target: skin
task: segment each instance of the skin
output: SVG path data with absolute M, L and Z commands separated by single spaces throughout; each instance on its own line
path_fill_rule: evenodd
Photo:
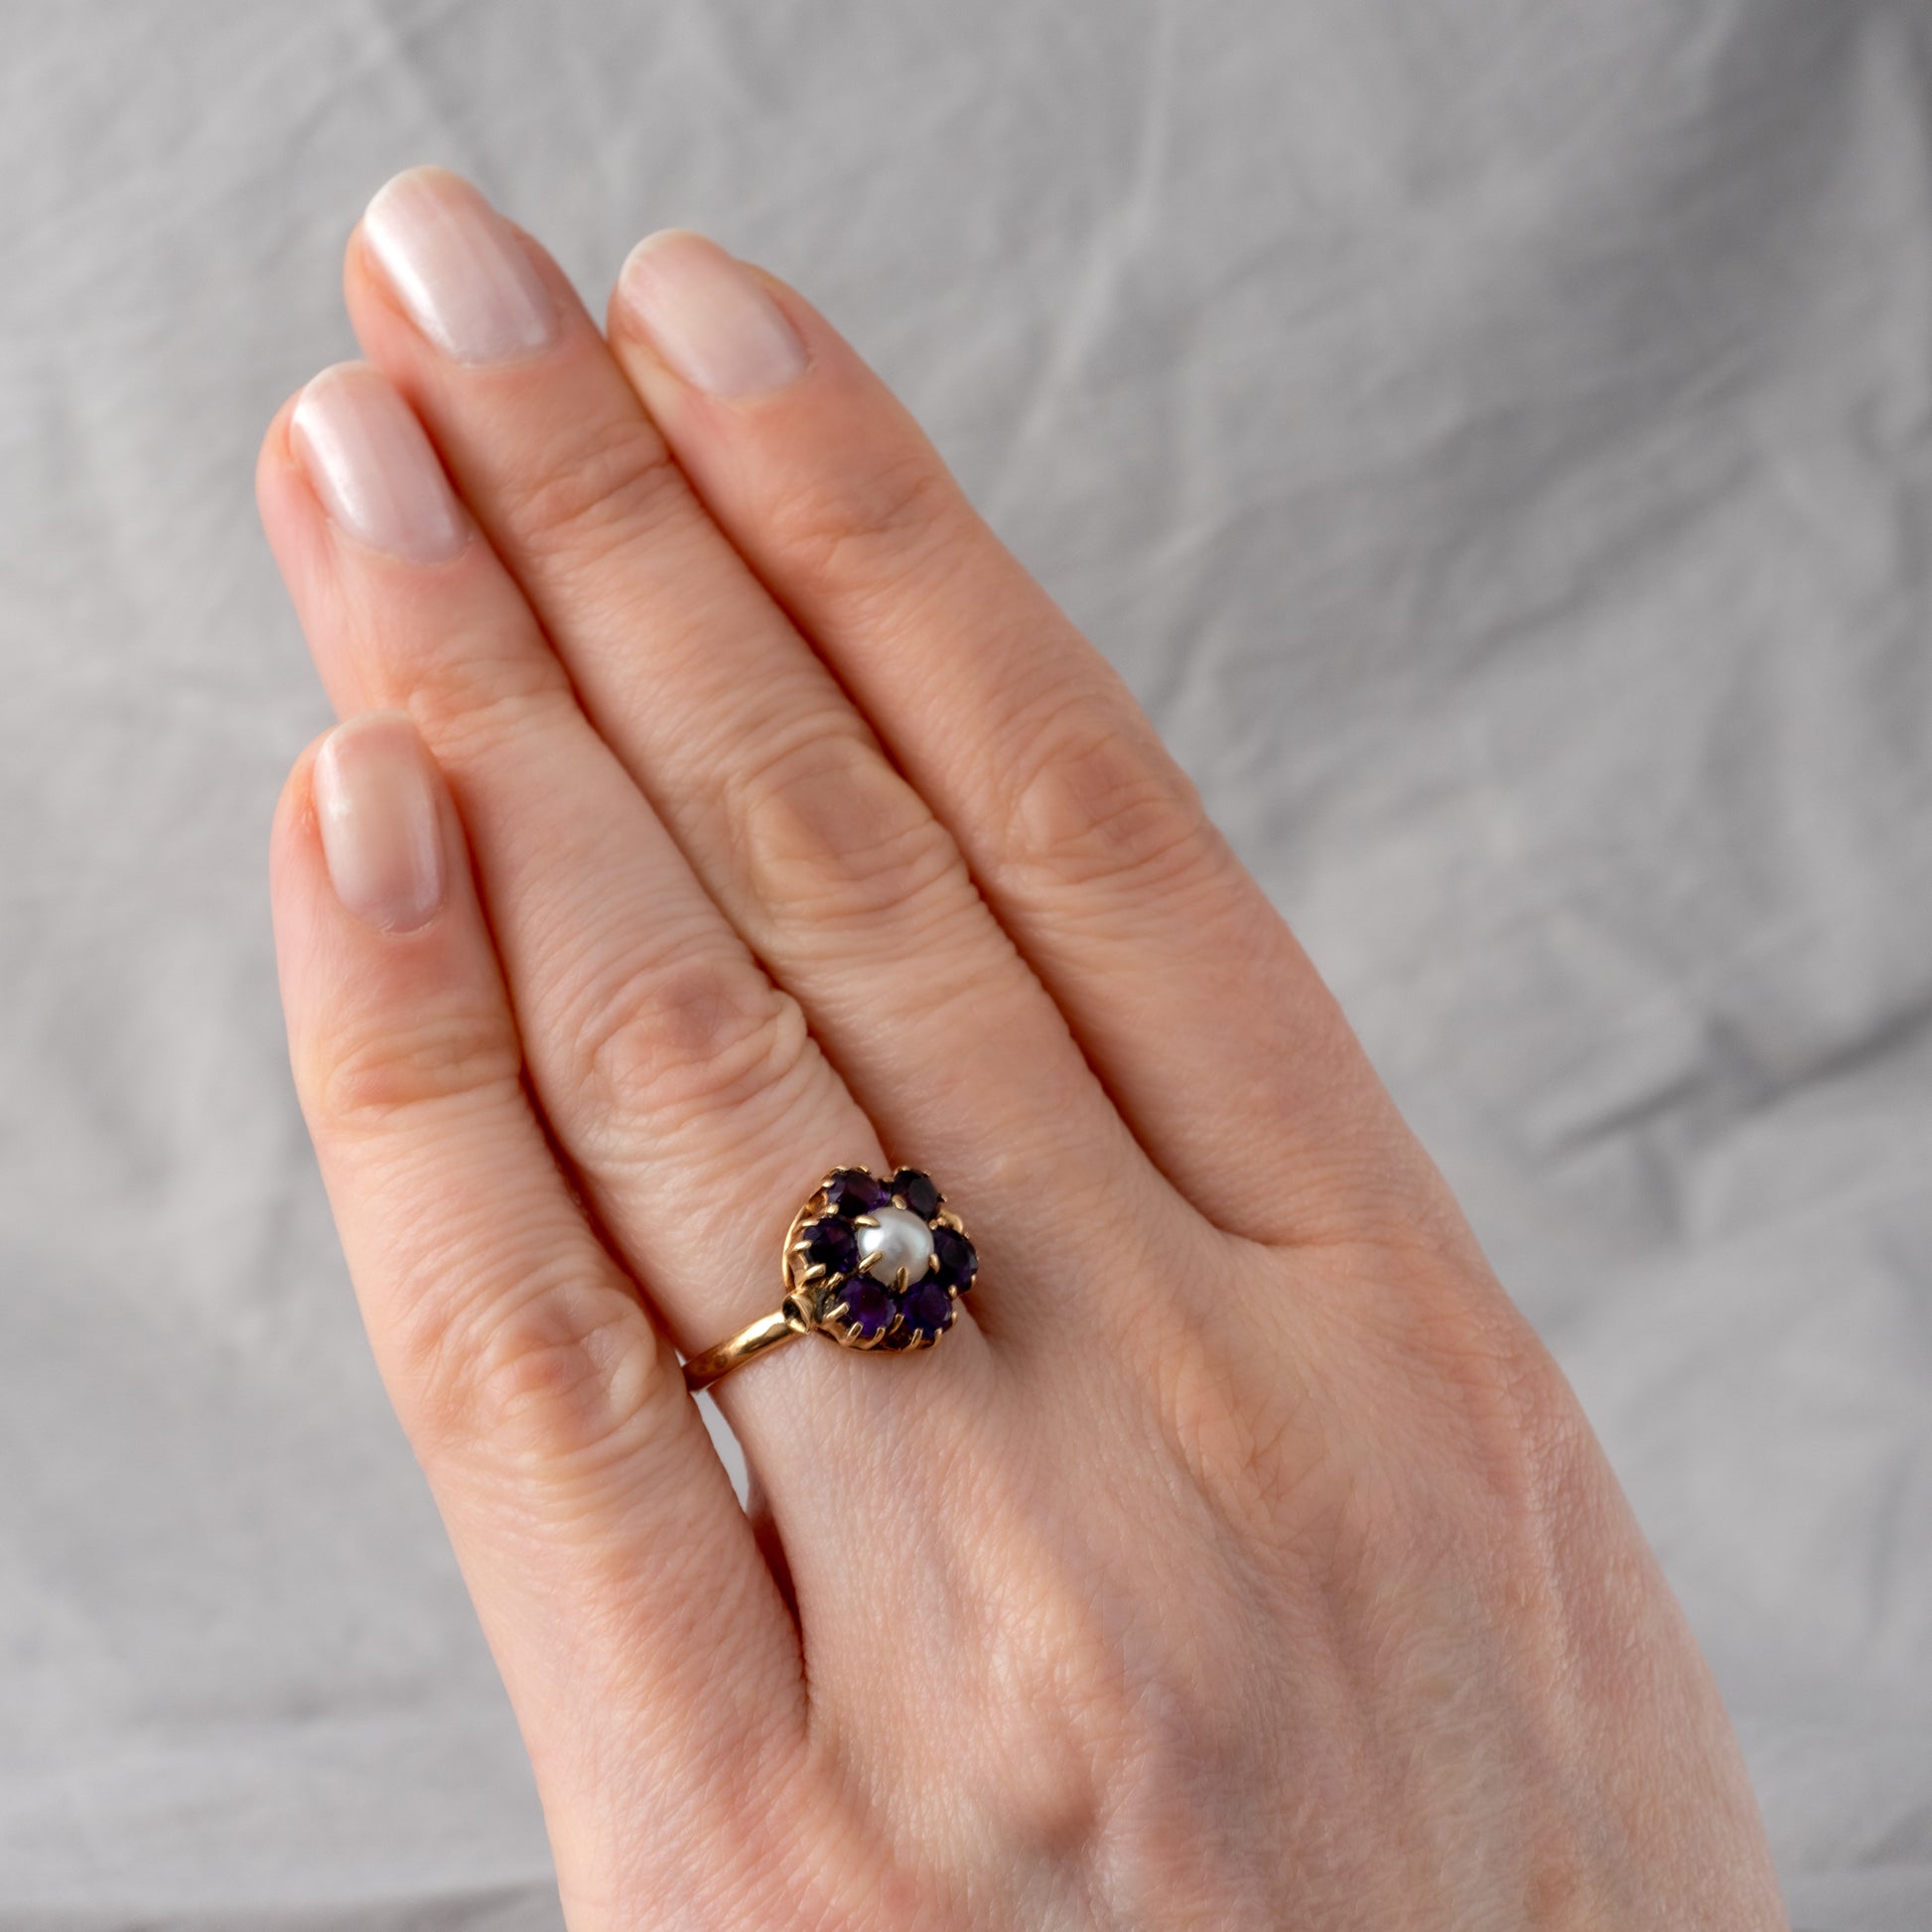
M 294 1071 L 380 1368 L 441 1507 L 533 1758 L 570 1928 L 1776 1927 L 1786 1924 L 1739 1753 L 1707 1668 L 1567 1383 L 1504 1293 L 1317 976 L 1116 676 L 977 516 L 906 413 L 802 296 L 759 272 L 811 357 L 796 381 L 752 397 L 708 396 L 659 359 L 621 301 L 601 333 L 542 249 L 518 235 L 567 320 L 556 345 L 485 369 L 454 363 L 415 328 L 358 229 L 347 249 L 346 302 L 365 358 L 420 417 L 477 529 L 454 560 L 416 565 L 360 544 L 330 520 L 276 416 L 259 465 L 263 519 L 337 712 L 405 710 L 435 764 L 450 895 L 423 926 L 384 931 L 337 899 L 319 841 L 312 746 L 291 773 L 272 834 L 275 917 Z M 718 1385 L 754 1478 L 741 1511 L 677 1362 L 776 1307 L 778 1248 L 797 1201 L 830 1167 L 893 1158 L 931 1170 L 981 1250 L 969 1311 L 935 1350 L 890 1360 L 799 1339 Z

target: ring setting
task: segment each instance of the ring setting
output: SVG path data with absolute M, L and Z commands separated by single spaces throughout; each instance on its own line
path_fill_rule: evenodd
M 954 1323 L 961 1297 L 972 1290 L 978 1271 L 978 1255 L 962 1223 L 927 1173 L 903 1167 L 881 1179 L 863 1166 L 833 1169 L 811 1193 L 792 1218 L 783 1249 L 784 1298 L 780 1311 L 683 1364 L 687 1388 L 704 1388 L 758 1353 L 799 1334 L 816 1332 L 852 1349 L 900 1352 L 933 1346 Z

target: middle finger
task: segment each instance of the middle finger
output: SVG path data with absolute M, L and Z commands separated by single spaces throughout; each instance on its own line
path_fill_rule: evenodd
M 1119 1185 L 1124 1161 L 1147 1167 L 1049 999 L 983 902 L 950 836 L 883 754 L 866 723 L 692 493 L 597 331 L 555 268 L 456 176 L 418 169 L 377 195 L 348 250 L 347 300 L 363 349 L 414 402 L 471 506 L 530 598 L 592 720 L 661 815 L 721 907 L 809 1016 L 813 1031 L 886 1140 L 945 1176 L 983 1221 L 1022 1173 L 1050 1166 L 1061 1204 L 1072 1190 L 1095 1200 Z

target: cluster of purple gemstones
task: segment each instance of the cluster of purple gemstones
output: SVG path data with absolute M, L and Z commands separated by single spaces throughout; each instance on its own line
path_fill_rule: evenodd
M 834 1172 L 813 1201 L 818 1217 L 806 1219 L 794 1239 L 794 1249 L 812 1286 L 822 1321 L 845 1341 L 867 1347 L 904 1348 L 931 1342 L 954 1322 L 954 1295 L 971 1289 L 977 1269 L 977 1254 L 927 1173 L 905 1168 L 882 1181 L 860 1167 Z M 924 1271 L 899 1285 L 897 1268 L 886 1275 L 884 1267 L 908 1250 L 907 1235 Z

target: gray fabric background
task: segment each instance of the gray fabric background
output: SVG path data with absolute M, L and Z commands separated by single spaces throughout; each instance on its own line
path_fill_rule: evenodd
M 550 243 L 598 309 L 629 241 L 653 225 L 697 224 L 797 282 L 899 386 L 1005 535 L 1122 666 L 1328 975 L 1584 1399 L 1709 1651 L 1746 1742 L 1799 1927 L 1923 1932 L 1932 1918 L 1932 30 L 1924 8 L 1838 0 L 653 0 L 586 5 L 72 1 L 0 10 L 0 1928 L 555 1928 L 544 1837 L 515 1733 L 426 1494 L 374 1381 L 286 1075 L 262 881 L 269 807 L 289 759 L 327 717 L 251 508 L 253 449 L 272 408 L 318 365 L 353 351 L 337 295 L 341 243 L 361 201 L 397 166 L 432 158 L 465 170 Z

